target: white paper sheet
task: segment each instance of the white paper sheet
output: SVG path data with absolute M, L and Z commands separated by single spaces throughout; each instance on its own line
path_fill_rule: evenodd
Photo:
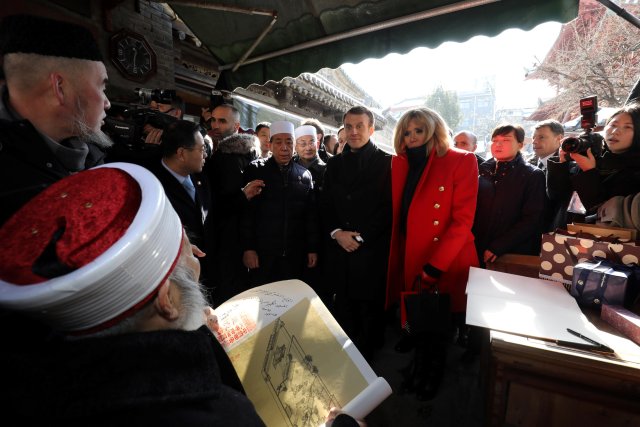
M 467 324 L 549 340 L 559 340 L 585 344 L 584 341 L 567 332 L 567 327 L 608 346 L 596 327 L 592 325 L 580 309 L 575 300 L 566 290 L 561 283 L 471 267 L 467 288 Z

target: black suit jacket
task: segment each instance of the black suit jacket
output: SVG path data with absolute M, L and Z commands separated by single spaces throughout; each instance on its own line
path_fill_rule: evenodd
M 192 243 L 206 251 L 207 246 L 205 241 L 204 232 L 204 223 L 207 217 L 211 202 L 209 186 L 205 176 L 201 174 L 192 174 L 191 179 L 196 189 L 196 199 L 194 203 L 187 191 L 179 181 L 160 163 L 152 167 L 152 171 L 161 183 L 169 200 L 182 222 Z

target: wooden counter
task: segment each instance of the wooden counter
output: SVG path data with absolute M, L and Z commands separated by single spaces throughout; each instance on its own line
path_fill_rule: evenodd
M 490 341 L 484 349 L 483 365 L 487 370 L 486 385 L 487 389 L 487 426 L 559 426 L 599 427 L 640 426 L 640 363 L 623 360 L 616 356 L 559 347 L 553 343 L 502 332 L 490 331 Z M 499 258 L 496 263 L 488 265 L 488 269 L 537 278 L 538 257 L 508 255 Z M 600 320 L 597 313 L 583 311 L 591 322 L 600 330 L 620 336 L 611 326 Z
M 640 364 L 625 361 L 592 352 L 568 349 L 520 336 L 492 331 L 490 335 L 488 384 L 488 425 L 497 426 L 640 426 Z

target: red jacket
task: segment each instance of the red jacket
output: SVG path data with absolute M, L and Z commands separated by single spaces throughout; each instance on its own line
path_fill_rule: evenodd
M 406 240 L 400 228 L 400 215 L 403 191 L 408 173 L 409 164 L 405 153 L 392 158 L 392 185 L 393 219 L 386 297 L 387 307 L 400 299 L 400 292 L 411 289 L 416 276 L 420 274 L 423 266 L 429 264 L 443 272 L 438 282 L 440 291 L 451 295 L 453 312 L 465 311 L 466 302 L 465 291 L 470 266 L 479 266 L 471 230 L 474 218 L 478 186 L 478 171 L 477 162 L 474 154 L 451 147 L 443 157 L 438 157 L 432 152 L 416 188 L 407 216 L 407 227 Z

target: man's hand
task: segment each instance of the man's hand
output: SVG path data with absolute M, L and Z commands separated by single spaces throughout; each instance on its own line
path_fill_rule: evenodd
M 144 126 L 144 130 L 146 134 L 145 141 L 145 143 L 150 144 L 155 144 L 157 145 L 161 143 L 161 139 L 163 131 L 162 129 L 158 129 L 153 127 L 152 126 L 148 124 Z
M 591 151 L 591 147 L 587 151 L 587 156 L 582 155 L 577 153 L 571 153 L 569 154 L 572 160 L 574 160 L 583 172 L 596 168 L 596 161 Z
M 200 258 L 206 256 L 206 252 L 205 254 L 199 247 L 198 248 L 195 244 L 191 243 L 192 252 L 195 257 Z
M 333 424 L 333 422 L 337 416 L 345 413 L 338 407 L 332 407 L 329 413 L 326 418 L 325 423 L 326 426 L 329 427 Z M 358 423 L 359 427 L 367 427 L 367 423 L 362 420 L 353 419 Z M 344 414 L 347 415 L 348 417 L 348 414 Z
M 313 268 L 317 265 L 318 257 L 317 253 L 308 253 L 308 260 L 307 267 L 309 268 Z
M 560 163 L 564 163 L 567 161 L 567 157 L 568 153 L 567 153 L 560 148 L 559 149 L 559 161 Z
M 340 230 L 335 233 L 334 237 L 337 242 L 345 251 L 349 252 L 353 252 L 359 248 L 361 244 L 356 241 L 353 237 L 361 235 L 357 232 L 347 231 Z
M 204 311 L 205 323 L 206 325 L 211 331 L 215 333 L 219 331 L 219 325 L 217 316 L 214 311 L 209 305 L 208 307 L 206 307 Z
M 497 259 L 497 255 L 496 255 L 489 250 L 485 250 L 484 254 L 483 255 L 483 259 L 485 263 L 489 262 L 493 262 Z
M 262 188 L 266 186 L 263 180 L 254 180 L 247 183 L 242 190 L 249 201 L 254 197 L 262 193 Z
M 250 269 L 254 269 L 259 268 L 259 260 L 257 252 L 254 250 L 246 250 L 243 254 L 243 263 L 246 268 Z

